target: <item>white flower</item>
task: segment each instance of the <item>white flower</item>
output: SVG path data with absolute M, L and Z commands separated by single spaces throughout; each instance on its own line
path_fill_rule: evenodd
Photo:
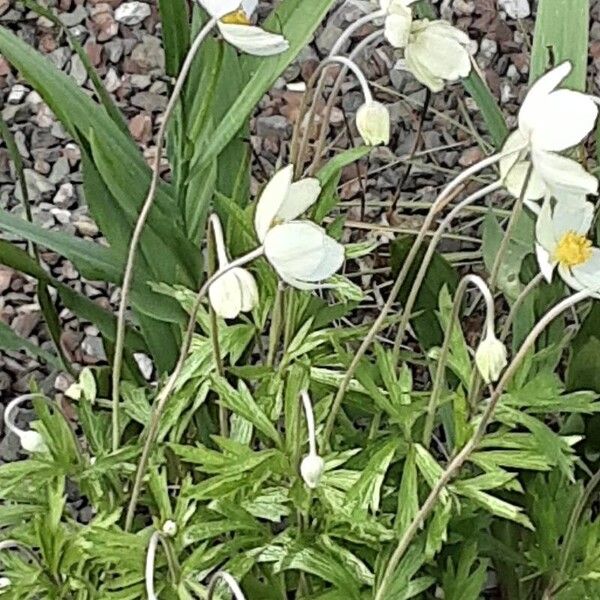
M 0 589 L 3 589 L 9 587 L 11 584 L 11 580 L 7 577 L 0 577 Z
M 475 363 L 484 381 L 488 384 L 497 381 L 501 373 L 507 364 L 507 350 L 505 346 L 495 335 L 493 331 L 488 329 L 487 333 L 480 343 L 475 354 Z
M 271 33 L 251 24 L 250 18 L 257 5 L 257 0 L 200 0 L 201 4 L 210 15 L 219 19 L 217 25 L 222 36 L 229 43 L 245 53 L 261 56 L 269 56 L 279 54 L 289 49 L 289 43 L 283 36 Z
M 282 280 L 290 285 L 299 289 L 312 289 L 319 287 L 317 283 L 327 279 L 340 269 L 344 261 L 344 247 L 326 234 L 324 229 L 309 221 L 296 219 L 317 201 L 321 188 L 319 181 L 313 178 L 308 178 L 292 183 L 293 175 L 293 166 L 289 165 L 276 173 L 265 188 L 258 202 L 255 217 L 255 230 L 260 241 L 263 245 L 265 255 Z
M 356 116 L 356 124 L 359 132 L 366 144 L 374 146 L 380 144 L 389 145 L 390 133 L 390 116 L 387 108 L 379 102 L 371 100 L 364 103 L 358 110 Z
M 467 47 L 470 41 L 467 35 L 444 21 L 430 21 L 426 19 L 412 23 L 409 38 L 404 50 L 405 58 L 404 65 L 415 77 L 419 81 L 435 93 L 443 89 L 445 81 L 455 81 L 468 76 L 471 70 L 471 61 Z
M 560 197 L 564 195 L 598 194 L 598 181 L 577 162 L 556 153 L 577 145 L 593 130 L 598 114 L 598 105 L 591 96 L 567 89 L 557 89 L 573 68 L 570 62 L 564 62 L 541 77 L 530 89 L 519 112 L 518 129 L 510 135 L 505 144 L 503 151 L 522 148 L 529 154 L 527 158 L 516 153 L 505 158 L 500 163 L 501 175 L 508 190 L 515 197 L 520 197 L 530 165 L 532 170 L 525 197 L 528 202 L 548 196 Z
M 311 489 L 316 489 L 320 482 L 325 466 L 324 460 L 319 456 L 315 454 L 310 454 L 305 456 L 300 465 L 300 473 L 306 485 Z
M 592 203 L 581 200 L 570 202 L 559 202 L 552 208 L 550 201 L 546 200 L 542 207 L 536 223 L 536 253 L 541 272 L 549 282 L 552 278 L 555 267 L 566 283 L 572 288 L 579 291 L 587 290 L 593 293 L 600 292 L 600 248 L 592 247 L 592 243 L 587 237 L 593 221 L 594 207 Z
M 237 267 L 226 271 L 215 280 L 210 286 L 208 292 L 210 304 L 217 315 L 225 319 L 233 319 L 238 317 L 241 312 L 251 312 L 257 304 L 259 299 L 257 283 L 249 271 L 241 267 Z M 210 219 L 214 234 L 215 244 L 219 265 L 219 271 L 228 268 L 229 262 L 226 250 L 220 221 L 217 216 L 213 214 Z
M 384 30 L 384 35 L 393 47 L 398 48 L 404 48 L 408 43 L 410 31 L 413 20 L 412 10 L 408 7 L 417 0 L 380 0 L 381 9 L 386 11 Z

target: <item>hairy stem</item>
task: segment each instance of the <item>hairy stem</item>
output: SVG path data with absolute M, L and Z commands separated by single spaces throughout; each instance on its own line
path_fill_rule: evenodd
M 509 334 L 513 323 L 519 310 L 527 298 L 527 297 L 544 279 L 543 273 L 537 273 L 520 293 L 511 307 L 508 315 L 503 325 L 499 339 L 503 342 L 505 341 Z
M 228 573 L 224 571 L 218 571 L 211 579 L 208 590 L 206 600 L 212 600 L 216 590 L 217 584 L 221 581 L 226 584 L 236 600 L 246 600 L 246 599 L 237 581 Z
M 427 498 L 403 534 L 387 564 L 380 584 L 374 596 L 374 600 L 383 600 L 392 581 L 395 572 L 398 565 L 416 534 L 434 508 L 441 493 L 445 490 L 447 485 L 457 474 L 479 444 L 493 418 L 498 403 L 507 385 L 539 337 L 550 323 L 563 312 L 590 296 L 589 291 L 580 291 L 564 299 L 553 307 L 542 317 L 529 334 L 506 370 L 490 397 L 486 408 L 482 415 L 477 428 L 473 435 L 461 450 L 450 462 L 439 479 L 435 484 Z
M 132 494 L 126 515 L 125 530 L 129 531 L 132 525 L 151 450 L 159 428 L 161 418 L 171 394 L 175 388 L 178 379 L 181 373 L 191 345 L 198 312 L 202 302 L 210 286 L 219 278 L 230 270 L 244 265 L 263 255 L 263 246 L 233 261 L 207 280 L 200 289 L 193 305 L 177 363 L 173 372 L 155 400 L 132 490 Z
M 113 452 L 118 449 L 120 441 L 120 383 L 123 361 L 125 333 L 126 314 L 138 248 L 142 233 L 149 214 L 154 202 L 159 183 L 161 158 L 168 125 L 176 107 L 184 87 L 185 81 L 190 70 L 195 57 L 202 43 L 217 22 L 217 18 L 211 18 L 197 35 L 187 55 L 175 85 L 164 115 L 158 134 L 156 144 L 156 152 L 152 172 L 152 177 L 148 193 L 139 215 L 131 238 L 127 260 L 124 273 L 117 323 L 117 327 L 112 374 L 112 442 Z

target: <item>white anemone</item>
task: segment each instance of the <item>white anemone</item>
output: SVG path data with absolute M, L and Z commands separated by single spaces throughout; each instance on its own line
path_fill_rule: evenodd
M 378 101 L 371 100 L 364 103 L 358 110 L 356 116 L 356 126 L 361 136 L 367 145 L 374 146 L 380 144 L 388 145 L 390 138 L 390 128 L 391 130 L 390 115 L 388 109 Z
M 568 62 L 564 62 L 541 77 L 530 89 L 519 112 L 518 129 L 510 135 L 505 144 L 504 151 L 522 148 L 527 151 L 528 156 L 511 155 L 500 161 L 500 171 L 506 187 L 512 195 L 519 197 L 525 184 L 527 173 L 531 166 L 531 174 L 525 196 L 526 201 L 538 200 L 547 196 L 560 197 L 564 195 L 593 194 L 598 193 L 598 181 L 577 162 L 558 153 L 577 145 L 593 130 L 598 114 L 598 105 L 591 96 L 567 89 L 557 89 L 571 71 L 572 65 Z
M 547 199 L 542 207 L 536 223 L 536 253 L 541 272 L 547 280 L 551 281 L 555 267 L 563 279 L 571 288 L 580 291 L 586 290 L 595 293 L 600 291 L 600 248 L 592 247 L 592 243 L 587 237 L 593 221 L 594 204 L 582 200 L 570 202 L 557 202 L 553 208 L 551 202 Z
M 396 48 L 404 48 L 408 43 L 410 31 L 413 20 L 412 10 L 408 7 L 417 0 L 380 0 L 381 9 L 386 11 L 384 30 L 384 35 L 391 45 Z
M 293 166 L 289 165 L 276 173 L 265 188 L 258 202 L 255 217 L 255 229 L 260 242 L 264 245 L 264 254 L 283 281 L 299 289 L 313 289 L 319 287 L 318 283 L 327 279 L 340 269 L 344 261 L 344 247 L 325 233 L 324 229 L 307 220 L 295 220 L 317 201 L 321 188 L 319 181 L 313 178 L 307 178 L 293 183 Z
M 270 33 L 261 28 L 251 24 L 250 19 L 258 4 L 257 0 L 200 0 L 200 3 L 210 15 L 219 19 L 218 26 L 220 33 L 227 42 L 246 53 L 259 56 L 269 56 L 279 54 L 289 49 L 289 43 L 282 35 Z

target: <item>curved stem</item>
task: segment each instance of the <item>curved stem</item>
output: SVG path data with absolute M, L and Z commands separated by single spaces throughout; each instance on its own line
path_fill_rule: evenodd
M 323 450 L 327 448 L 337 415 L 345 394 L 359 363 L 384 323 L 398 295 L 406 277 L 434 220 L 436 215 L 451 199 L 451 194 L 467 179 L 480 170 L 497 162 L 508 155 L 522 150 L 518 149 L 507 153 L 501 153 L 494 155 L 467 169 L 446 186 L 431 207 L 400 271 L 384 306 L 352 360 L 350 365 L 339 387 L 326 422 L 322 440 L 322 446 Z M 482 195 L 484 190 L 488 193 L 502 185 L 498 182 L 477 193 Z M 402 317 L 402 328 L 406 329 L 407 320 L 406 309 Z M 394 355 L 397 356 L 396 347 Z M 397 340 L 399 349 L 398 335 Z
M 511 307 L 508 315 L 503 325 L 499 339 L 504 342 L 508 336 L 513 322 L 519 310 L 530 293 L 544 280 L 544 276 L 542 273 L 538 273 L 524 288 L 520 293 Z
M 361 87 L 366 104 L 373 101 L 373 99 L 369 84 L 367 79 L 360 67 L 351 59 L 340 55 L 330 56 L 322 61 L 323 66 L 333 63 L 341 63 L 345 68 L 350 70 L 355 75 Z
M 336 100 L 348 70 L 345 66 L 338 75 L 328 99 L 321 121 L 321 125 L 318 138 L 313 155 L 313 160 L 308 170 L 308 175 L 313 176 L 318 169 L 320 161 L 324 148 L 328 130 L 328 126 Z M 352 51 L 348 58 L 353 60 L 367 47 L 383 35 L 383 31 L 379 30 L 374 32 L 361 41 Z M 315 97 L 316 102 L 320 94 Z M 311 123 L 309 123 L 308 130 L 310 130 Z
M 429 401 L 423 435 L 423 444 L 427 449 L 430 444 L 435 422 L 435 417 L 445 380 L 444 376 L 454 327 L 458 317 L 463 298 L 469 284 L 475 285 L 480 291 L 486 302 L 486 326 L 488 333 L 494 334 L 494 317 L 495 313 L 493 297 L 487 285 L 482 278 L 476 275 L 469 274 L 462 278 L 455 294 L 450 321 L 447 328 L 441 350 L 437 362 L 437 367 L 433 383 L 433 387 Z
M 442 235 L 445 230 L 456 216 L 469 204 L 501 188 L 502 182 L 495 182 L 478 191 L 468 198 L 458 204 L 447 216 L 440 225 L 431 240 L 414 281 L 404 306 L 394 344 L 393 353 L 393 360 L 397 361 L 400 349 L 412 311 L 422 284 L 426 276 L 430 264 Z
M 209 216 L 209 223 L 212 228 L 213 238 L 218 260 L 219 268 L 224 268 L 229 261 L 226 248 L 222 226 L 221 222 L 217 214 L 214 213 Z
M 128 306 L 129 294 L 133 278 L 136 255 L 143 230 L 147 219 L 154 202 L 159 183 L 161 157 L 168 124 L 175 110 L 194 59 L 203 41 L 215 25 L 218 19 L 212 17 L 197 35 L 188 53 L 176 82 L 158 133 L 156 145 L 156 154 L 153 166 L 150 187 L 135 226 L 130 243 L 128 255 L 125 268 L 118 314 L 113 366 L 112 375 L 112 443 L 113 451 L 118 450 L 120 439 L 120 381 L 123 361 L 125 334 L 126 311 Z
M 75 448 L 81 461 L 84 455 L 82 446 L 78 437 L 71 424 L 69 418 L 62 407 L 56 402 L 52 401 L 41 393 L 31 393 L 19 396 L 11 401 L 6 407 L 4 413 L 4 420 L 6 428 L 14 434 L 20 437 L 24 431 L 17 427 L 11 417 L 13 412 L 16 407 L 24 402 L 35 399 L 43 400 L 51 409 L 58 411 L 68 428 Z
M 300 394 L 305 414 L 307 424 L 309 447 L 309 454 L 313 456 L 317 455 L 316 436 L 315 422 L 314 413 L 310 397 L 306 390 L 302 390 Z
M 349 26 L 331 48 L 329 56 L 337 55 L 343 46 L 353 33 L 366 24 L 386 15 L 386 11 L 380 10 L 366 15 L 358 19 Z
M 228 586 L 233 595 L 236 600 L 246 600 L 246 599 L 237 581 L 228 573 L 224 571 L 218 571 L 211 579 L 208 590 L 206 600 L 212 600 L 218 583 L 222 581 Z
M 155 563 L 156 554 L 159 542 L 162 544 L 166 557 L 173 583 L 177 585 L 177 579 L 179 575 L 179 565 L 176 558 L 173 553 L 169 542 L 160 531 L 155 531 L 150 538 L 146 556 L 145 571 L 145 583 L 147 598 L 149 600 L 158 600 L 154 587 Z
M 403 534 L 385 568 L 380 585 L 374 596 L 374 600 L 383 600 L 399 563 L 414 537 L 435 506 L 440 495 L 445 489 L 448 484 L 457 474 L 481 441 L 494 415 L 498 403 L 507 385 L 541 334 L 551 322 L 563 312 L 585 299 L 590 297 L 590 292 L 582 290 L 564 299 L 549 310 L 536 324 L 505 371 L 502 377 L 491 395 L 487 406 L 473 435 L 458 454 L 453 458 L 431 490 L 427 498 Z
M 219 278 L 230 270 L 244 265 L 263 255 L 263 247 L 261 246 L 253 251 L 233 261 L 209 278 L 200 289 L 193 305 L 177 363 L 173 372 L 156 398 L 136 474 L 132 490 L 132 494 L 126 516 L 125 531 L 130 530 L 141 490 L 151 449 L 157 435 L 161 418 L 168 400 L 175 387 L 184 365 L 191 345 L 197 317 L 202 301 L 210 286 Z

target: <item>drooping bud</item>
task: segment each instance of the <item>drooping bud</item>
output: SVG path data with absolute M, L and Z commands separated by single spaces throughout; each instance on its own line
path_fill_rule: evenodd
M 480 373 L 484 381 L 489 384 L 498 380 L 501 373 L 507 364 L 507 350 L 505 346 L 492 332 L 488 331 L 480 343 L 475 354 L 475 362 Z
M 42 437 L 38 432 L 31 430 L 19 431 L 17 434 L 20 440 L 21 445 L 24 450 L 33 453 L 48 452 L 48 449 Z
M 300 465 L 300 473 L 306 485 L 311 489 L 316 489 L 320 482 L 325 466 L 324 460 L 319 456 L 315 454 L 310 454 L 305 456 Z
M 7 577 L 0 577 L 0 589 L 4 589 L 10 586 L 11 584 L 11 580 Z
M 374 146 L 380 144 L 389 145 L 390 135 L 390 116 L 387 108 L 382 104 L 374 100 L 368 100 L 358 109 L 356 117 L 356 123 L 358 131 L 366 144 Z

